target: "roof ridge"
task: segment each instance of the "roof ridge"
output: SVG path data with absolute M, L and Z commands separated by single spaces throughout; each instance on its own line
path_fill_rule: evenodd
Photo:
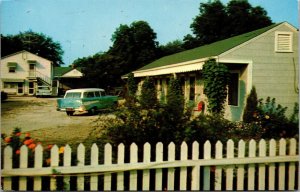
M 211 57 L 222 54 L 223 53 L 229 50 L 250 40 L 266 32 L 275 27 L 280 25 L 285 22 L 279 22 L 281 23 L 276 23 L 265 27 L 248 32 L 238 35 L 230 37 L 208 44 L 202 45 L 198 47 L 169 55 L 160 58 L 138 69 L 137 71 L 155 68 L 183 62 L 187 62 L 186 61 L 199 59 L 207 57 Z

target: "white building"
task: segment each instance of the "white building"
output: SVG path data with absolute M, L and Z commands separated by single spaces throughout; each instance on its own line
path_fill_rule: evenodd
M 7 92 L 8 94 L 23 95 L 35 95 L 39 85 L 48 86 L 52 91 L 55 95 L 55 89 L 52 89 L 53 81 L 52 83 L 53 75 L 53 63 L 50 61 L 44 58 L 24 50 L 1 58 L 1 90 Z

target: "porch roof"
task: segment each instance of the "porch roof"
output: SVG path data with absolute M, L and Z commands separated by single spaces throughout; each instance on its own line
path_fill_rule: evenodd
M 2 78 L 2 80 L 1 78 L 2 82 L 8 82 L 13 83 L 24 82 L 24 79 L 8 78 Z
M 67 67 L 55 67 L 54 70 L 54 77 L 61 77 L 65 74 L 73 70 L 73 69 L 77 69 L 78 71 L 82 72 L 82 68 L 78 67 L 79 68 Z
M 181 52 L 167 56 L 161 58 L 133 72 L 139 72 L 164 67 L 170 67 L 176 64 L 187 62 L 195 60 L 199 60 L 211 57 L 214 57 L 219 55 L 243 43 L 248 41 L 281 24 L 282 23 L 277 23 L 279 24 L 274 24 L 267 27 L 243 34 L 219 41 L 192 49 Z

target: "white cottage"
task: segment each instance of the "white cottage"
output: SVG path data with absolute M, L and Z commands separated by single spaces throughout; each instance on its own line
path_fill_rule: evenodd
M 298 30 L 287 22 L 283 22 L 250 32 L 196 48 L 171 55 L 161 58 L 133 72 L 135 77 L 142 83 L 144 77 L 150 76 L 155 78 L 158 92 L 158 98 L 162 94 L 167 94 L 167 89 L 168 79 L 172 76 L 180 78 L 184 92 L 185 98 L 187 102 L 194 102 L 196 106 L 200 103 L 208 104 L 207 99 L 203 91 L 203 82 L 201 76 L 201 71 L 205 61 L 211 58 L 215 58 L 217 62 L 226 64 L 230 70 L 231 74 L 231 85 L 229 85 L 229 90 L 225 113 L 225 117 L 231 120 L 241 120 L 244 108 L 246 104 L 246 96 L 250 93 L 252 86 L 255 86 L 259 98 L 265 99 L 269 96 L 276 99 L 277 103 L 288 107 L 287 113 L 291 115 L 295 102 L 298 102 L 299 91 L 298 86 L 298 65 L 299 61 L 298 54 Z
M 44 58 L 24 50 L 1 58 L 1 90 L 7 92 L 8 94 L 23 95 L 35 95 L 37 90 L 37 86 L 49 86 L 49 89 L 52 90 L 52 86 L 53 82 L 52 83 L 53 71 L 53 63 L 50 61 Z

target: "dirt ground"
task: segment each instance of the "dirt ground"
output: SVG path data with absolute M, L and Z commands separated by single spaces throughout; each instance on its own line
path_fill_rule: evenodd
M 23 132 L 30 132 L 32 137 L 36 140 L 40 141 L 44 144 L 73 144 L 86 141 L 87 138 L 92 139 L 93 133 L 98 127 L 99 115 L 92 116 L 85 114 L 74 114 L 74 116 L 68 116 L 63 112 L 56 111 L 56 98 L 46 98 L 24 97 L 9 97 L 8 100 L 1 103 L 1 133 L 10 134 L 16 126 L 17 127 L 21 128 Z

